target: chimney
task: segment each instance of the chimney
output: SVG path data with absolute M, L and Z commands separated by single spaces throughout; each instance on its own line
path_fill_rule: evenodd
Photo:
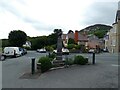
M 76 44 L 78 41 L 78 30 L 75 30 L 75 35 L 74 36 L 76 37 L 74 37 Z

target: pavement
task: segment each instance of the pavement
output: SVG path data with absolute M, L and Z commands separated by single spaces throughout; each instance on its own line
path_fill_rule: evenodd
M 60 69 L 47 72 L 44 73 L 39 76 L 38 78 L 34 79 L 22 79 L 20 78 L 24 73 L 32 71 L 31 70 L 31 57 L 36 57 L 36 63 L 38 59 L 43 56 L 45 56 L 49 53 L 38 53 L 34 51 L 29 51 L 27 52 L 29 53 L 24 56 L 16 58 L 8 58 L 4 61 L 0 61 L 2 62 L 2 88 L 118 88 L 118 66 L 119 68 L 118 61 L 118 54 L 114 54 L 106 53 L 96 54 L 96 63 L 95 65 L 89 64 L 91 65 L 77 65 L 71 66 L 68 68 Z M 78 54 L 89 58 L 89 62 L 92 63 L 92 54 Z M 71 54 L 67 57 L 72 58 L 73 58 L 75 54 Z

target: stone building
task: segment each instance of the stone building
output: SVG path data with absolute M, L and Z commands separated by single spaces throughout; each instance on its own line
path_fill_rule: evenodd
M 110 31 L 109 33 L 108 31 L 109 36 L 107 37 L 109 37 L 107 41 L 106 39 L 105 45 L 109 51 L 109 52 L 113 53 L 117 53 L 120 52 L 120 3 L 119 1 L 117 13 L 116 14 L 115 23 L 112 24 L 112 28 L 113 27 Z

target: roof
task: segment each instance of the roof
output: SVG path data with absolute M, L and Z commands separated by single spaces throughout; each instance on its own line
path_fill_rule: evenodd
M 97 47 L 95 46 L 100 44 L 97 42 L 92 43 L 94 42 L 88 42 L 89 49 L 90 48 L 95 48 Z
M 69 33 L 68 36 L 68 38 L 70 38 L 74 39 L 74 33 Z
M 88 41 L 88 39 L 86 35 L 81 35 L 83 34 L 78 33 L 78 40 L 81 41 Z
M 88 39 L 91 40 L 99 40 L 99 38 L 98 37 L 94 35 L 92 35 L 88 36 Z
M 62 34 L 62 39 L 66 39 L 66 38 L 68 34 L 68 38 L 76 39 L 75 38 L 75 33 L 71 33 L 67 34 Z M 88 41 L 87 35 L 83 35 L 79 33 L 78 34 L 78 40 L 81 41 Z

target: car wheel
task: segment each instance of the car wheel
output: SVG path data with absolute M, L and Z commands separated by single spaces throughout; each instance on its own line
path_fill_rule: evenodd
M 1 61 L 5 60 L 5 56 L 2 55 L 0 58 Z

